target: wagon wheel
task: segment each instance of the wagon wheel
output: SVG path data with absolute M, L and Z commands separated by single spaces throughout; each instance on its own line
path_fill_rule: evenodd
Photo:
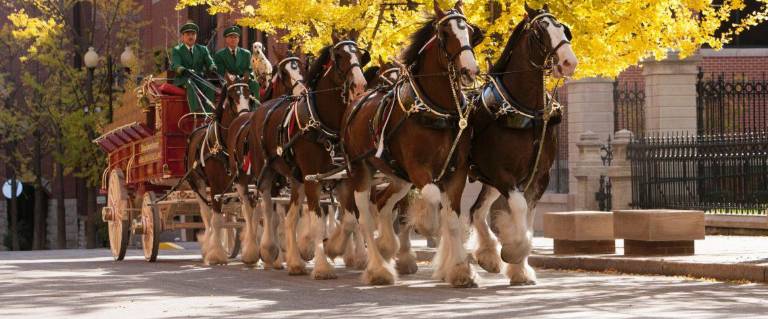
M 224 227 L 220 233 L 220 240 L 224 249 L 228 256 L 228 258 L 236 258 L 240 251 L 240 227 Z M 225 219 L 229 224 L 234 224 L 237 220 L 236 216 L 232 215 L 228 215 Z
M 142 244 L 145 260 L 151 262 L 156 261 L 159 248 L 159 236 L 162 230 L 161 225 L 160 213 L 157 207 L 152 205 L 156 202 L 156 197 L 155 193 L 151 191 L 147 191 L 143 197 L 141 208 L 141 217 L 143 229 Z
M 123 260 L 126 252 L 130 234 L 130 210 L 133 206 L 126 187 L 124 173 L 119 169 L 113 169 L 110 174 L 108 184 L 108 203 L 106 212 L 102 217 L 108 224 L 109 241 L 112 254 L 115 261 Z

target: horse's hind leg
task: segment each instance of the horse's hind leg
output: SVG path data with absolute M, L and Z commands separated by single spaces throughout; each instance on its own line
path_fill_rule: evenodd
M 491 235 L 489 226 L 487 222 L 487 217 L 493 202 L 499 197 L 500 193 L 493 187 L 483 184 L 479 195 L 472 207 L 470 211 L 470 216 L 472 216 L 472 223 L 476 231 L 478 245 L 474 253 L 475 258 L 480 266 L 487 271 L 491 273 L 500 273 L 501 260 L 498 253 L 497 242 Z
M 364 164 L 356 164 L 351 171 L 355 172 L 354 181 L 355 188 L 354 197 L 356 205 L 360 214 L 360 222 L 364 238 L 367 243 L 368 260 L 366 268 L 363 274 L 363 280 L 366 284 L 377 285 L 386 285 L 393 284 L 396 279 L 396 273 L 393 266 L 384 260 L 374 240 L 374 232 L 376 224 L 371 213 L 371 204 L 370 199 L 371 185 L 370 181 L 371 175 L 369 168 Z
M 274 210 L 271 195 L 273 185 L 272 180 L 272 175 L 266 177 L 260 182 L 262 186 L 260 192 L 262 195 L 262 210 L 264 214 L 264 229 L 261 247 L 261 255 L 265 265 L 265 268 L 282 269 L 283 267 L 282 263 L 279 259 L 280 249 L 277 243 L 277 229 L 279 222 Z
M 312 226 L 312 221 L 311 216 L 306 211 L 309 209 L 302 209 L 300 213 L 297 229 L 298 229 L 297 238 L 300 255 L 304 261 L 309 261 L 313 259 L 314 248 Z
M 414 253 L 412 252 L 411 247 L 410 234 L 413 226 L 401 221 L 398 237 L 399 237 L 400 246 L 396 258 L 396 267 L 399 274 L 404 275 L 416 273 L 418 269 Z
M 240 198 L 242 214 L 245 220 L 245 225 L 241 235 L 242 248 L 241 259 L 246 265 L 255 265 L 259 259 L 259 250 L 258 225 L 260 217 L 258 209 L 248 192 L 247 185 L 239 182 L 234 185 Z
M 410 190 L 411 184 L 402 180 L 394 179 L 382 194 L 378 203 L 379 208 L 378 223 L 379 237 L 375 240 L 381 254 L 385 261 L 390 261 L 394 256 L 399 247 L 399 242 L 393 228 L 394 218 L 394 207 Z
M 521 284 L 526 285 L 536 283 L 536 275 L 534 269 L 528 265 L 528 257 L 531 251 L 533 234 L 528 226 L 529 222 L 529 209 L 528 204 L 524 196 L 521 192 L 515 190 L 510 192 L 507 200 L 509 207 L 509 212 L 502 212 L 496 216 L 494 221 L 499 233 L 499 238 L 502 244 L 501 255 L 502 260 L 509 264 L 506 273 L 510 280 L 510 284 L 515 285 Z
M 300 206 L 304 199 L 304 185 L 298 181 L 292 179 L 291 184 L 291 194 L 290 207 L 285 222 L 286 257 L 286 264 L 288 269 L 289 275 L 302 275 L 306 274 L 305 261 L 301 258 L 296 238 L 296 228 L 299 215 Z
M 348 202 L 351 197 L 350 188 L 346 183 L 342 183 L 337 188 L 338 199 L 340 203 L 339 208 L 341 212 L 341 223 L 334 230 L 326 244 L 325 249 L 328 257 L 332 260 L 350 250 L 350 239 L 357 225 L 357 221 L 352 211 L 348 208 L 349 204 Z M 352 262 L 351 260 L 349 264 L 345 258 L 345 264 L 350 267 Z
M 314 267 L 312 273 L 312 279 L 333 279 L 337 278 L 334 268 L 329 262 L 325 254 L 324 245 L 324 241 L 326 234 L 327 225 L 325 211 L 319 206 L 320 186 L 317 182 L 306 182 L 305 187 L 308 210 L 306 213 L 309 217 L 310 223 L 309 227 L 311 232 L 314 251 L 313 255 Z

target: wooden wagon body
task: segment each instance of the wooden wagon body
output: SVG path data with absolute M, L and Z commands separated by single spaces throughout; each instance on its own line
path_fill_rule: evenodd
M 195 194 L 179 181 L 186 174 L 185 157 L 188 136 L 195 128 L 206 124 L 204 118 L 189 115 L 189 109 L 185 96 L 165 95 L 154 96 L 145 108 L 140 105 L 135 91 L 124 94 L 122 106 L 115 110 L 114 121 L 105 126 L 103 134 L 94 140 L 107 155 L 108 163 L 102 178 L 102 188 L 107 192 L 108 201 L 102 212 L 102 219 L 109 224 L 110 247 L 115 260 L 123 260 L 132 235 L 140 235 L 145 257 L 148 261 L 156 260 L 159 248 L 159 234 L 165 231 L 181 229 L 202 229 L 203 223 L 195 220 L 201 211 Z M 236 256 L 239 250 L 238 230 L 241 226 L 239 215 L 239 202 L 231 201 L 224 208 L 227 222 L 221 240 L 231 257 Z

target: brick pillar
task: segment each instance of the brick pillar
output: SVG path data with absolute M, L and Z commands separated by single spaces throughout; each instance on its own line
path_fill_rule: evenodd
M 646 111 L 646 132 L 688 132 L 695 133 L 697 128 L 696 111 L 696 84 L 697 66 L 701 58 L 696 55 L 681 60 L 674 51 L 667 59 L 660 61 L 646 61 L 642 62 L 645 81 Z
M 572 167 L 571 171 L 576 181 L 576 187 L 572 188 L 572 194 L 575 194 L 574 205 L 574 210 L 598 210 L 598 205 L 595 199 L 595 194 L 598 190 L 599 186 L 599 176 L 606 174 L 607 167 L 603 166 L 600 156 L 600 148 L 603 144 L 598 135 L 590 131 L 587 131 L 579 136 L 579 140 L 577 143 L 579 159 Z
M 575 164 L 580 162 L 578 144 L 580 140 L 575 138 L 588 131 L 596 136 L 599 141 L 605 141 L 609 135 L 614 134 L 614 115 L 613 80 L 602 78 L 586 78 L 567 82 L 568 108 L 568 136 L 572 137 L 569 141 L 569 188 L 571 195 L 577 194 L 577 182 L 574 172 L 577 168 Z
M 632 132 L 625 129 L 615 133 L 611 146 L 613 156 L 611 165 L 608 169 L 608 175 L 610 178 L 612 186 L 612 210 L 621 210 L 630 209 L 629 203 L 632 199 L 631 164 L 627 157 L 627 147 L 632 138 Z
M 8 215 L 7 208 L 8 202 L 0 197 L 0 251 L 7 250 L 7 247 L 4 246 L 4 239 L 8 231 Z

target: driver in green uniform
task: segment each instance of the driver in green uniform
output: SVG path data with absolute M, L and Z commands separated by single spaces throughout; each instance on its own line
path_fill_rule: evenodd
M 214 107 L 215 91 L 215 87 L 203 78 L 207 72 L 217 72 L 217 67 L 206 46 L 196 44 L 199 28 L 194 22 L 189 22 L 181 26 L 180 30 L 182 43 L 172 48 L 171 68 L 176 74 L 173 84 L 185 89 L 188 103 L 191 112 L 211 112 Z
M 248 83 L 251 95 L 251 107 L 252 109 L 260 104 L 257 98 L 259 91 L 259 84 L 255 81 L 255 77 L 252 73 L 251 58 L 251 52 L 238 46 L 240 42 L 241 30 L 239 26 L 232 26 L 224 30 L 224 35 L 226 47 L 217 51 L 214 55 L 214 60 L 218 68 L 218 73 L 223 76 L 227 73 L 241 77 L 247 74 L 250 79 Z

